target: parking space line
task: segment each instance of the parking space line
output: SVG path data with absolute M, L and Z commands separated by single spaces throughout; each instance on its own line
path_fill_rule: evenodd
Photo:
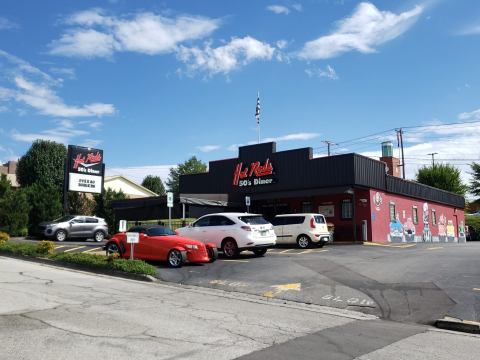
M 81 246 L 79 247 L 71 248 L 67 250 L 63 251 L 65 252 L 69 252 L 80 249 L 85 247 L 87 246 Z
M 294 253 L 298 255 L 300 254 L 304 254 L 313 252 L 313 250 L 311 249 L 310 249 L 296 253 Z
M 101 249 L 103 249 L 103 247 L 97 247 L 87 250 L 83 251 L 83 253 L 87 253 L 95 251 Z
M 240 262 L 247 263 L 250 261 L 246 260 L 242 260 L 228 259 L 222 259 L 218 261 L 229 262 Z
M 55 248 L 56 250 L 62 248 L 67 247 L 65 245 L 61 245 L 59 246 L 55 246 Z
M 315 249 L 311 250 L 313 253 L 327 252 L 330 250 L 326 249 Z
M 427 250 L 434 250 L 443 249 L 443 247 L 431 247 L 427 248 Z
M 407 248 L 414 247 L 417 245 L 415 244 L 405 244 L 403 245 L 398 245 L 392 246 L 390 247 L 401 248 Z
M 480 288 L 474 288 L 471 290 L 476 291 L 480 291 Z
M 278 252 L 282 254 L 290 251 L 294 249 L 288 249 Z

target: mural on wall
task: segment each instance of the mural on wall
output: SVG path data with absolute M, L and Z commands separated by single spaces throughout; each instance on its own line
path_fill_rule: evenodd
M 399 243 L 403 242 L 403 226 L 399 219 L 398 213 L 396 214 L 396 218 L 395 220 L 390 222 L 390 241 L 392 242 Z
M 376 192 L 373 198 L 373 202 L 377 211 L 380 211 L 382 203 L 382 197 L 380 193 L 378 192 Z
M 447 235 L 446 222 L 447 224 L 446 218 L 444 214 L 441 214 L 439 218 L 438 225 L 438 232 L 439 242 L 446 242 L 447 240 Z
M 452 220 L 448 220 L 447 223 L 447 242 L 455 242 L 455 229 Z
M 458 235 L 458 241 L 461 242 L 466 242 L 466 238 L 464 220 L 460 221 L 458 229 L 459 234 Z
M 428 203 L 424 203 L 423 206 L 423 221 L 424 227 L 422 237 L 422 241 L 427 242 L 431 242 L 432 238 L 430 229 L 429 224 L 429 208 Z
M 407 242 L 413 242 L 415 241 L 415 237 L 416 231 L 415 226 L 411 218 L 409 217 L 403 226 L 404 235 L 406 243 Z

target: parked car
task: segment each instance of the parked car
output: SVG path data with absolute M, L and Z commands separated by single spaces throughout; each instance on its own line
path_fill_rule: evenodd
M 80 239 L 84 239 L 93 238 L 95 241 L 100 242 L 104 240 L 108 235 L 108 226 L 104 219 L 94 216 L 72 215 L 68 215 L 49 222 L 43 222 L 38 225 L 40 235 L 50 238 L 52 238 L 57 241 L 62 241 L 73 238 Z
M 144 260 L 150 260 L 165 261 L 172 267 L 181 267 L 185 262 L 194 263 L 204 263 L 213 262 L 218 258 L 218 253 L 214 244 L 207 243 L 205 244 L 196 240 L 180 236 L 170 228 L 158 225 L 149 225 L 144 226 L 135 226 L 127 231 L 139 233 L 139 243 L 134 245 L 134 258 Z M 126 233 L 117 233 L 107 242 L 104 248 L 106 251 L 107 255 L 116 253 L 125 258 L 129 258 L 131 249 L 131 244 L 126 242 Z
M 263 256 L 269 247 L 273 247 L 276 243 L 276 236 L 270 223 L 264 219 L 262 215 L 247 213 L 218 213 L 203 216 L 187 227 L 176 229 L 180 235 L 196 239 L 204 243 L 210 242 L 223 252 L 224 256 L 231 258 L 236 257 L 241 251 L 250 250 L 257 256 Z
M 312 246 L 312 244 L 318 244 L 319 247 L 323 247 L 331 239 L 331 235 L 327 227 L 327 223 L 323 215 L 311 213 L 306 213 L 302 214 L 288 214 L 276 215 L 272 222 L 277 238 L 277 244 L 296 244 L 301 248 L 307 248 Z

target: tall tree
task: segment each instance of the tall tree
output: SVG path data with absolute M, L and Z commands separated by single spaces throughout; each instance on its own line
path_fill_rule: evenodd
M 8 190 L 0 201 L 0 226 L 4 226 L 11 236 L 23 236 L 27 235 L 27 230 L 30 206 L 27 199 L 26 192 L 24 189 L 19 189 L 15 191 Z
M 116 191 L 109 188 L 104 191 L 104 194 L 99 194 L 93 195 L 96 203 L 95 210 L 95 215 L 99 217 L 104 218 L 108 225 L 109 231 L 110 234 L 114 234 L 118 228 L 117 224 L 120 219 L 116 219 L 113 210 L 110 205 L 111 200 L 122 200 L 126 198 L 126 195 L 121 191 Z
M 436 164 L 432 166 L 425 166 L 419 169 L 416 175 L 417 182 L 451 192 L 464 196 L 467 190 L 467 186 L 462 183 L 459 170 L 455 167 L 449 164 Z
M 6 174 L 0 174 L 0 200 L 11 188 L 11 183 L 8 179 Z
M 62 214 L 62 210 L 61 191 L 59 191 L 57 186 L 48 183 L 46 184 L 39 182 L 37 182 L 32 185 L 25 188 L 28 201 L 30 205 L 29 218 L 28 225 L 29 233 L 33 234 L 37 231 L 37 227 L 40 222 L 53 220 L 60 217 Z
M 55 186 L 60 192 L 63 186 L 64 176 L 64 163 L 67 153 L 66 147 L 62 144 L 51 141 L 41 140 L 35 140 L 32 145 L 25 155 L 20 158 L 17 167 L 17 180 L 22 187 L 30 186 L 35 183 L 40 183 Z
M 472 173 L 471 172 L 472 177 L 469 188 L 470 193 L 478 197 L 480 197 L 480 163 L 473 162 L 471 165 Z
M 147 175 L 144 179 L 141 185 L 146 188 L 154 192 L 158 195 L 161 196 L 165 195 L 165 189 L 162 181 L 160 177 L 151 175 Z
M 90 194 L 75 192 L 70 192 L 68 195 L 69 201 L 68 199 L 69 209 L 69 214 L 88 215 L 93 215 L 95 208 L 95 202 L 94 198 Z
M 204 173 L 207 169 L 207 165 L 200 160 L 199 160 L 194 156 L 182 163 L 183 164 L 178 164 L 178 166 L 170 169 L 169 177 L 166 183 L 170 191 L 177 194 L 179 193 L 179 179 L 180 175 L 192 174 L 199 173 Z

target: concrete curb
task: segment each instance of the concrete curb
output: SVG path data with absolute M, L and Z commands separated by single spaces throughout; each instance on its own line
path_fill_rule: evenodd
M 476 334 L 480 334 L 480 323 L 475 321 L 463 320 L 455 318 L 449 317 L 444 317 L 443 319 L 439 319 L 435 321 L 435 326 L 441 329 L 451 330 L 456 331 L 469 333 Z
M 142 274 L 128 273 L 123 271 L 115 270 L 93 269 L 89 267 L 76 264 L 50 260 L 45 258 L 33 258 L 29 257 L 17 256 L 9 254 L 0 253 L 0 256 L 39 263 L 57 267 L 60 268 L 66 268 L 75 270 L 79 270 L 95 274 L 99 274 L 112 276 L 134 280 L 148 282 L 156 282 L 159 280 L 153 276 Z

